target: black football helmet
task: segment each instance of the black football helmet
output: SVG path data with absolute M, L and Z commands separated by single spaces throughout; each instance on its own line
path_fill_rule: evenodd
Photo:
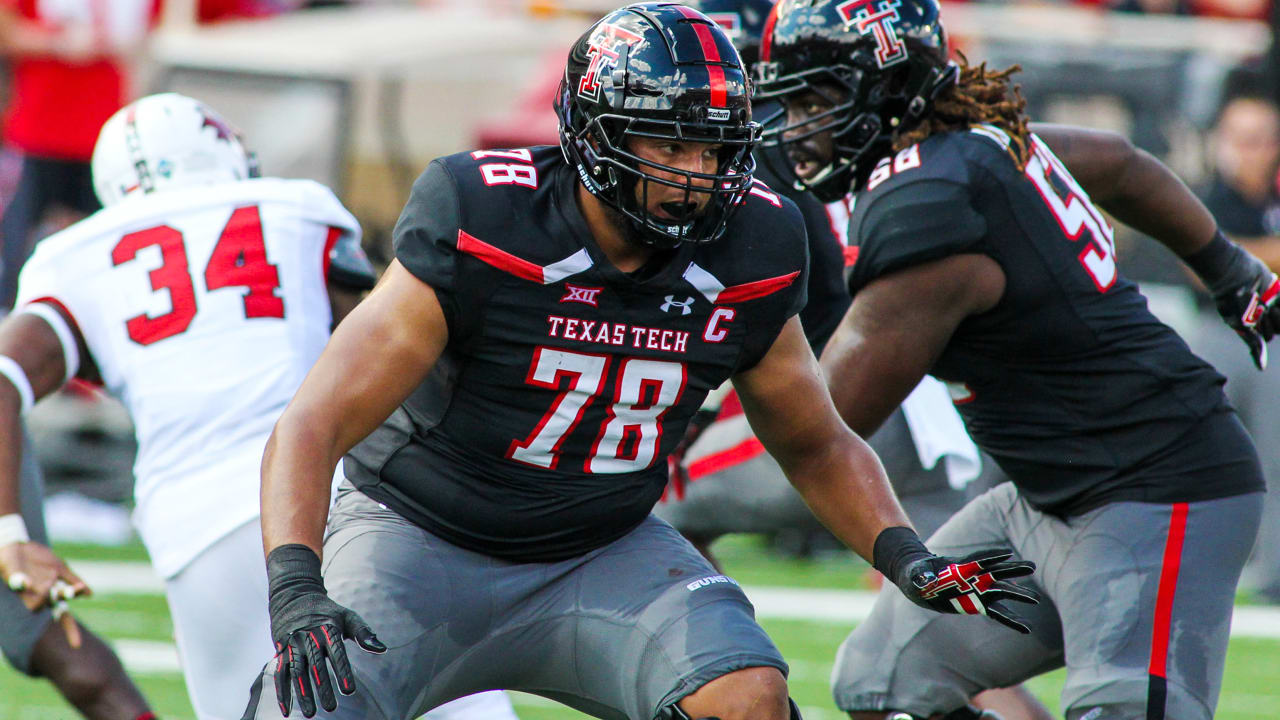
M 732 43 L 717 24 L 697 11 L 677 3 L 653 2 L 630 5 L 604 16 L 573 45 L 555 103 L 562 151 L 588 190 L 639 228 L 639 241 L 661 247 L 673 247 L 683 242 L 710 242 L 720 237 L 751 186 L 754 167 L 751 152 L 760 136 L 760 126 L 751 119 L 750 79 Z M 639 137 L 720 144 L 721 150 L 715 173 L 695 173 L 644 159 L 629 150 L 629 140 Z M 684 189 L 684 206 L 692 209 L 695 193 L 709 196 L 702 210 L 673 222 L 653 215 L 647 211 L 650 187 L 655 184 Z
M 686 4 L 698 10 L 719 24 L 736 47 L 745 66 L 749 71 L 759 58 L 759 50 L 765 24 L 774 4 L 774 0 L 687 0 Z
M 757 99 L 784 101 L 789 97 L 814 92 L 830 101 L 833 108 L 791 125 L 781 111 L 763 119 L 766 146 L 784 146 L 830 130 L 836 148 L 831 163 L 807 180 L 796 178 L 798 187 L 806 188 L 825 202 L 831 202 L 860 187 L 879 159 L 890 152 L 894 133 L 914 126 L 932 110 L 934 98 L 958 79 L 959 67 L 948 60 L 947 41 L 936 0 L 780 0 L 767 21 L 757 70 L 759 81 Z M 783 176 L 795 177 L 793 170 Z

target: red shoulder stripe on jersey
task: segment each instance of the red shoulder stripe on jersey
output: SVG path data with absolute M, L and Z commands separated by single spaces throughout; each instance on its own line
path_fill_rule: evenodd
M 54 297 L 50 296 L 43 296 L 31 300 L 26 304 L 44 303 L 53 307 L 59 311 L 68 322 L 71 328 L 76 335 L 78 341 L 82 341 L 83 335 L 78 322 L 75 317 L 71 312 L 61 301 Z
M 459 229 L 457 240 L 457 248 L 461 251 L 471 255 L 494 267 L 521 278 L 539 283 L 544 283 L 543 267 L 529 261 L 520 258 L 483 241 Z
M 800 271 L 796 271 L 789 274 L 729 287 L 718 294 L 715 302 L 728 304 L 756 299 L 772 294 L 789 286 L 800 275 Z
M 324 246 L 322 260 L 322 268 L 323 278 L 326 283 L 328 282 L 331 262 L 331 254 L 334 247 L 343 232 L 342 228 L 330 225 Z
M 1186 502 L 1173 504 L 1161 572 L 1157 592 L 1149 669 L 1149 675 L 1160 678 L 1166 678 L 1166 668 L 1172 618 L 1172 609 L 1174 603 L 1185 535 L 1189 506 Z
M 722 61 L 717 45 L 709 27 L 701 22 L 695 22 L 691 24 L 699 40 L 707 65 L 711 89 L 711 105 L 722 109 L 727 103 L 727 85 L 723 67 L 709 63 L 718 63 Z M 675 6 L 686 18 L 693 20 L 701 20 L 702 16 L 696 11 L 685 6 Z
M 690 481 L 706 476 L 752 459 L 764 453 L 764 448 L 761 442 L 755 437 L 751 437 L 738 444 L 721 451 L 710 454 L 689 464 L 687 470 Z

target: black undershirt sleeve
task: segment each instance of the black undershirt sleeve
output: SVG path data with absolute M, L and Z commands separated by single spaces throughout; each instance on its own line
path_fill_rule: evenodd
M 393 241 L 396 257 L 407 270 L 434 289 L 442 307 L 452 335 L 456 332 L 459 320 L 458 293 L 458 265 L 457 236 L 461 221 L 457 188 L 453 178 L 444 163 L 437 160 L 432 162 L 414 184 L 410 196 L 393 231 Z
M 850 241 L 859 244 L 859 254 L 849 281 L 849 290 L 854 293 L 876 278 L 906 268 L 957 254 L 979 251 L 981 242 L 987 231 L 986 219 L 974 209 L 966 185 L 946 180 L 926 179 L 901 186 L 872 199 L 871 204 L 851 218 Z

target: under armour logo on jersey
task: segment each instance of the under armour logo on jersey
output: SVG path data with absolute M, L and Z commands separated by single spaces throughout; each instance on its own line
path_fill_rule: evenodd
M 685 301 L 676 301 L 673 295 L 667 295 L 660 309 L 665 312 L 670 312 L 671 308 L 676 307 L 681 308 L 681 315 L 689 315 L 692 311 L 690 306 L 695 302 L 695 298 L 691 296 L 686 297 Z
M 594 307 L 598 306 L 598 296 L 604 287 L 588 287 L 578 286 L 567 283 L 565 285 L 566 293 L 560 300 L 561 303 L 572 302 L 587 304 Z
M 898 0 L 849 0 L 836 6 L 847 28 L 856 28 L 861 35 L 872 34 L 877 45 L 876 58 L 879 67 L 884 68 L 907 59 L 907 50 L 892 22 L 900 19 L 897 9 L 899 5 Z

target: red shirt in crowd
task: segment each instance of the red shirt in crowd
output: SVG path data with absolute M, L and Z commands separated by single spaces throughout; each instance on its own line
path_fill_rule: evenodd
M 33 156 L 83 161 L 90 160 L 97 136 L 104 122 L 130 98 L 124 64 L 114 57 L 77 65 L 54 57 L 14 57 L 11 61 L 11 79 L 10 100 L 4 116 L 4 142 Z M 58 20 L 41 13 L 41 0 L 0 0 L 0 4 L 27 19 L 56 28 Z M 105 17 L 113 0 L 80 0 L 94 19 L 94 28 L 105 27 L 109 22 Z M 150 17 L 145 20 L 152 23 L 158 18 L 160 0 L 150 0 Z

